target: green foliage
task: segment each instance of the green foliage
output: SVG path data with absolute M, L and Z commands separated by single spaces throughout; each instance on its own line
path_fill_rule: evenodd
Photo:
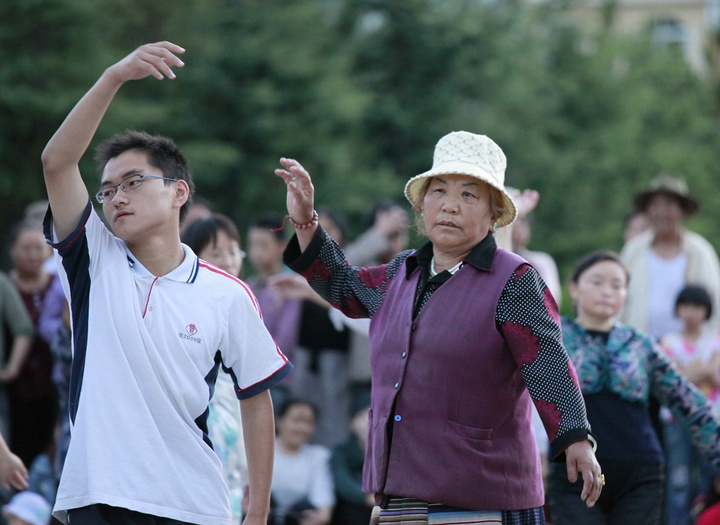
M 463 129 L 491 136 L 508 156 L 507 184 L 520 188 L 533 187 L 543 195 L 535 214 L 533 247 L 554 254 L 565 276 L 576 258 L 592 248 L 621 248 L 621 218 L 631 208 L 632 196 L 662 169 L 686 177 L 694 194 L 702 197 L 703 212 L 688 225 L 719 245 L 714 226 L 720 217 L 720 193 L 714 172 L 718 162 L 718 114 L 712 79 L 699 78 L 673 53 L 659 51 L 642 36 L 625 40 L 612 35 L 612 10 L 607 11 L 606 25 L 598 35 L 584 33 L 568 22 L 566 2 L 557 1 L 530 8 L 521 1 L 481 2 L 470 0 L 184 0 L 152 2 L 136 0 L 5 0 L 0 6 L 0 43 L 5 55 L 0 70 L 0 179 L 1 219 L 4 226 L 17 219 L 26 203 L 44 196 L 39 158 L 43 147 L 69 110 L 107 66 L 147 41 L 170 40 L 188 49 L 176 81 L 148 79 L 123 86 L 97 133 L 96 141 L 129 127 L 173 136 L 191 161 L 199 192 L 236 220 L 242 232 L 253 216 L 268 209 L 284 211 L 284 186 L 272 175 L 280 156 L 297 157 L 313 175 L 319 204 L 328 204 L 347 213 L 352 235 L 359 233 L 364 212 L 380 197 L 401 198 L 406 179 L 431 167 L 434 143 L 449 131 Z M 80 166 L 92 189 L 97 181 L 90 153 Z

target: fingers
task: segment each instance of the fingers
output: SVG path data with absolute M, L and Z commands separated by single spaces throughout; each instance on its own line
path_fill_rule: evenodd
M 169 42 L 159 42 L 141 46 L 121 61 L 109 68 L 110 74 L 120 82 L 131 80 L 138 80 L 149 76 L 153 76 L 160 80 L 166 77 L 172 79 L 176 78 L 172 67 L 184 67 L 184 62 L 176 55 L 186 52 L 183 48 Z
M 28 489 L 28 482 L 26 478 L 20 473 L 16 471 L 11 479 L 9 484 L 14 488 L 21 491 Z M 6 483 L 2 484 L 8 488 Z
M 177 78 L 171 67 L 184 67 L 184 62 L 178 57 L 174 53 L 182 54 L 186 51 L 179 46 L 166 42 L 161 42 L 153 44 L 148 44 L 137 49 L 138 58 L 149 65 L 149 73 L 161 80 L 165 77 L 172 79 Z
M 587 507 L 593 507 L 599 498 L 601 494 L 605 481 L 604 475 L 589 469 L 589 470 L 582 472 L 583 485 L 583 489 L 581 493 L 581 499 L 585 502 Z
M 287 185 L 289 191 L 296 194 L 299 197 L 307 197 L 313 194 L 313 188 L 311 179 L 309 174 L 297 160 L 285 158 L 281 158 L 279 162 L 283 165 L 284 169 L 280 168 L 275 170 L 275 174 L 281 177 Z
M 568 480 L 572 483 L 576 482 L 578 478 L 578 471 L 575 462 L 571 461 L 567 461 L 566 467 L 567 469 L 567 474 Z
M 297 183 L 301 180 L 307 179 L 308 182 L 311 179 L 308 173 L 299 162 L 294 159 L 283 158 L 279 159 L 282 166 L 283 164 L 284 169 L 276 169 L 275 173 L 283 178 L 287 184 L 293 182 Z
M 581 500 L 585 501 L 589 506 L 588 498 L 591 495 L 594 483 L 594 476 L 590 473 L 583 472 L 582 475 L 583 485 L 583 489 L 581 495 Z

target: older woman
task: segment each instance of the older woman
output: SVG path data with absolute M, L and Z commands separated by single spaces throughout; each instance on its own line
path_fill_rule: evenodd
M 553 458 L 566 460 L 568 478 L 574 482 L 581 472 L 583 483 L 581 498 L 590 507 L 598 500 L 603 480 L 594 455 L 584 405 L 575 372 L 562 343 L 557 307 L 539 274 L 521 257 L 496 247 L 492 231 L 515 220 L 516 207 L 504 188 L 505 157 L 501 149 L 487 137 L 466 132 L 454 132 L 442 138 L 436 146 L 432 169 L 409 180 L 404 191 L 430 241 L 418 250 L 403 252 L 386 265 L 363 269 L 348 265 L 342 252 L 318 224 L 311 178 L 297 161 L 283 158 L 276 174 L 286 182 L 288 215 L 297 232 L 285 252 L 285 263 L 305 277 L 320 294 L 350 317 L 370 317 L 372 395 L 364 474 L 364 490 L 375 493 L 378 505 L 373 512 L 373 523 L 473 523 L 542 524 L 544 496 L 540 462 L 531 425 L 531 403 L 535 403 L 550 438 Z

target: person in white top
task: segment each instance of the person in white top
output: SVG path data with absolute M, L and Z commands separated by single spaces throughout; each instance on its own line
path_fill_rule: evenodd
M 699 204 L 689 193 L 685 180 L 666 174 L 662 174 L 651 181 L 648 189 L 637 194 L 635 198 L 636 209 L 646 214 L 651 226 L 649 230 L 634 237 L 626 243 L 620 254 L 631 275 L 628 287 L 626 304 L 620 316 L 622 322 L 659 340 L 666 333 L 683 329 L 680 322 L 674 315 L 674 303 L 678 293 L 688 283 L 703 285 L 710 294 L 715 305 L 720 304 L 720 263 L 713 247 L 705 238 L 684 228 L 684 218 L 698 212 Z M 714 328 L 720 328 L 720 317 L 716 311 L 709 320 L 709 325 Z
M 180 241 L 179 227 L 192 199 L 193 185 L 186 159 L 170 139 L 132 131 L 113 137 L 97 148 L 102 180 L 96 198 L 101 204 L 109 230 L 94 210 L 78 166 L 116 92 L 125 82 L 149 77 L 175 79 L 172 68 L 184 66 L 178 55 L 185 50 L 167 41 L 144 45 L 106 70 L 66 118 L 43 152 L 42 160 L 50 207 L 45 220 L 45 236 L 59 254 L 59 271 L 71 308 L 73 355 L 69 400 L 72 435 L 53 514 L 65 524 L 178 524 L 233 525 L 227 489 L 221 474 L 221 463 L 207 434 L 208 407 L 220 367 L 231 375 L 240 402 L 249 470 L 250 498 L 244 525 L 264 525 L 268 516 L 273 458 L 273 409 L 268 389 L 282 379 L 292 368 L 263 325 L 255 298 L 243 281 L 201 260 Z
M 277 433 L 272 491 L 273 509 L 273 525 L 327 525 L 330 521 L 335 501 L 334 486 L 330 469 L 330 450 L 322 445 L 309 443 L 316 429 L 317 412 L 314 405 L 301 399 L 288 397 L 279 408 L 277 416 Z

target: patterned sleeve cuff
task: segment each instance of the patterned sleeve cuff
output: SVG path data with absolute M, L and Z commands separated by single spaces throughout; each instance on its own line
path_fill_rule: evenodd
M 319 256 L 321 248 L 326 240 L 326 236 L 322 228 L 319 224 L 312 240 L 304 252 L 301 252 L 296 234 L 289 240 L 286 248 L 283 254 L 283 263 L 288 267 L 297 273 L 301 274 L 311 266 L 311 265 Z
M 595 439 L 588 430 L 581 428 L 570 430 L 559 437 L 551 443 L 550 450 L 552 461 L 557 462 L 565 462 L 565 450 L 572 444 L 587 439 L 592 443 L 594 452 L 597 447 L 597 443 Z

